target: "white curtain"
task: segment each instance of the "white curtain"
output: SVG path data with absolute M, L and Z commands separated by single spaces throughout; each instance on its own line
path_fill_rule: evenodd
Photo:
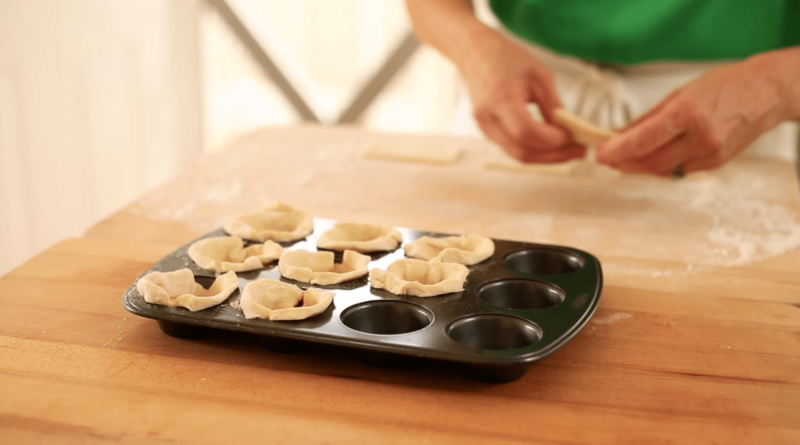
M 150 188 L 169 178 L 202 152 L 198 41 L 197 37 L 199 0 L 0 0 L 0 276 L 39 251 L 66 237 L 78 236 L 89 226 Z

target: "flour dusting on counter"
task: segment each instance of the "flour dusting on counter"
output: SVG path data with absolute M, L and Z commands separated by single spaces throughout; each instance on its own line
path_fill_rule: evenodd
M 218 228 L 228 219 L 240 213 L 256 210 L 277 199 L 317 216 L 459 234 L 471 233 L 503 239 L 566 245 L 592 252 L 602 260 L 608 275 L 632 275 L 667 278 L 697 273 L 707 268 L 740 266 L 782 254 L 800 246 L 800 194 L 790 166 L 763 160 L 736 161 L 712 173 L 691 174 L 679 181 L 639 175 L 582 175 L 562 177 L 489 171 L 483 168 L 485 160 L 496 156 L 496 149 L 482 140 L 459 139 L 463 154 L 452 166 L 436 166 L 362 159 L 358 149 L 383 137 L 416 139 L 421 137 L 367 134 L 356 130 L 311 128 L 308 133 L 268 131 L 281 137 L 246 139 L 234 147 L 204 158 L 172 182 L 138 201 L 127 210 L 133 215 L 154 220 L 184 222 L 190 230 L 202 232 Z
M 595 317 L 591 320 L 592 323 L 604 325 L 613 324 L 626 319 L 632 318 L 632 314 L 620 312 L 607 317 Z
M 682 218 L 694 215 L 705 215 L 708 221 L 704 240 L 685 252 L 684 260 L 691 266 L 697 267 L 710 266 L 727 267 L 747 264 L 778 255 L 800 246 L 800 225 L 798 215 L 783 203 L 775 202 L 770 198 L 774 193 L 767 178 L 756 174 L 742 173 L 734 181 L 731 177 L 706 175 L 698 179 L 676 183 L 669 191 L 659 188 L 641 188 L 618 191 L 619 196 L 634 200 L 638 199 L 666 203 L 673 209 L 672 220 L 678 227 Z M 643 211 L 642 218 L 654 218 L 648 222 L 655 223 L 656 216 Z

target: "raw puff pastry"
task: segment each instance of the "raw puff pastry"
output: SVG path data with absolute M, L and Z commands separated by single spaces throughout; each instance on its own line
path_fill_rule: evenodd
M 329 251 L 313 252 L 299 250 L 285 252 L 280 258 L 279 265 L 282 276 L 295 280 L 320 285 L 327 285 L 340 283 L 353 280 L 368 274 L 367 266 L 371 259 L 370 257 L 351 250 L 345 250 L 342 263 L 334 263 L 334 253 Z
M 451 164 L 457 160 L 460 150 L 457 146 L 436 144 L 432 143 L 421 143 L 418 139 L 412 143 L 390 142 L 382 142 L 371 144 L 367 149 L 362 152 L 362 156 L 369 159 L 380 159 L 396 161 L 416 162 L 421 163 L 446 165 Z
M 466 266 L 454 263 L 443 263 L 436 258 L 430 261 L 425 261 L 417 259 L 399 259 L 388 266 L 387 270 L 377 269 L 371 269 L 369 276 L 371 286 L 386 290 L 397 295 L 409 295 L 421 297 L 429 297 L 454 292 L 462 291 L 469 271 Z
M 597 146 L 617 135 L 614 131 L 607 130 L 596 126 L 560 108 L 555 110 L 554 115 L 554 122 L 569 130 L 576 142 L 589 146 Z
M 492 256 L 495 249 L 494 243 L 491 239 L 475 235 L 465 235 L 437 238 L 426 236 L 421 237 L 415 241 L 404 246 L 405 254 L 410 257 L 428 260 L 439 258 L 442 262 L 469 265 L 476 264 Z
M 300 287 L 274 280 L 262 279 L 248 284 L 244 290 L 240 302 L 240 307 L 247 319 L 258 318 L 272 320 L 300 320 L 315 316 L 326 310 L 333 300 L 334 293 L 320 289 L 310 288 L 304 292 Z M 295 307 L 301 300 L 303 301 L 303 307 Z
M 242 239 L 237 237 L 229 236 L 220 237 L 212 237 L 200 240 L 192 244 L 188 250 L 189 257 L 199 266 L 205 269 L 218 272 L 226 272 L 230 271 L 241 272 L 255 270 L 280 258 L 284 248 L 272 241 L 267 241 L 262 244 L 256 244 L 244 248 Z
M 205 289 L 199 284 L 195 282 L 194 275 L 190 269 L 182 269 L 172 272 L 153 272 L 141 278 L 137 284 L 137 289 L 147 302 L 160 305 L 185 307 L 191 311 L 199 311 L 219 304 L 226 300 L 239 286 L 236 274 L 232 271 L 216 278 L 209 289 Z
M 338 251 L 351 250 L 362 252 L 390 251 L 395 249 L 402 240 L 402 235 L 395 228 L 371 224 L 343 222 L 337 222 L 331 229 L 322 234 L 317 243 L 317 247 Z
M 225 222 L 223 227 L 228 234 L 249 240 L 263 242 L 269 240 L 280 242 L 294 241 L 304 238 L 313 231 L 313 219 L 309 213 L 295 209 L 285 204 L 278 202 L 273 202 L 259 212 L 243 214 Z

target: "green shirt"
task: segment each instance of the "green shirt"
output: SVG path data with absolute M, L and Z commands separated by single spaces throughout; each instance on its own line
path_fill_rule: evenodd
M 699 61 L 743 58 L 756 53 L 800 44 L 800 0 L 489 0 L 492 10 L 505 27 L 518 36 L 559 53 L 599 62 L 630 64 L 661 60 L 682 61 Z

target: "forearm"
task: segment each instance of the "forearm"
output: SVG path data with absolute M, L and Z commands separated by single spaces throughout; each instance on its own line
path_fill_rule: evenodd
M 499 33 L 480 22 L 474 15 L 466 0 L 405 0 L 416 33 L 419 38 L 435 48 L 454 63 L 465 77 L 480 76 L 478 71 L 482 69 L 480 61 L 489 57 L 505 40 Z
M 511 156 L 522 162 L 561 162 L 585 156 L 585 147 L 573 144 L 569 132 L 553 124 L 553 111 L 561 107 L 555 87 L 552 73 L 527 50 L 476 19 L 466 0 L 405 0 L 417 35 L 455 63 L 463 77 L 473 104 L 473 115 L 484 134 L 500 146 Z M 538 122 L 532 118 L 528 106 L 531 102 L 538 105 L 546 122 Z

